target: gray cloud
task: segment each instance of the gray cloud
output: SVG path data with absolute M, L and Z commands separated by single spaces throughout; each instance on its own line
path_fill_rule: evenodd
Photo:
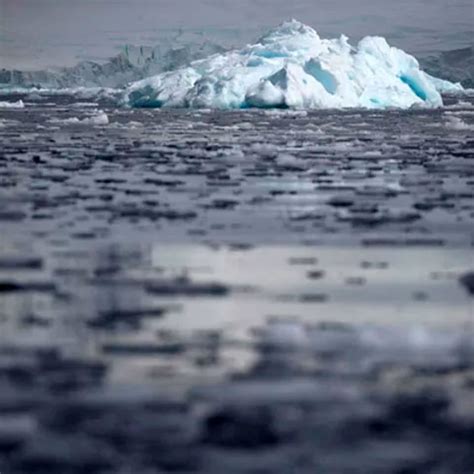
M 385 35 L 392 43 L 414 53 L 461 47 L 472 42 L 474 15 L 472 0 L 360 0 L 356 2 L 345 0 L 20 0 L 0 0 L 0 59 L 2 67 L 35 68 L 56 65 L 73 65 L 80 59 L 102 59 L 112 56 L 124 43 L 141 44 L 155 44 L 176 34 L 176 30 L 180 29 L 192 38 L 203 34 L 228 46 L 249 42 L 264 30 L 286 19 L 294 17 L 314 27 L 324 36 L 332 36 L 344 33 L 355 39 L 368 34 Z

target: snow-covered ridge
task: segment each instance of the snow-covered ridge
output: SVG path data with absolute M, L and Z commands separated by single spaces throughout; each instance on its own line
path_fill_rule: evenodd
M 171 107 L 238 108 L 261 107 L 322 108 L 364 107 L 369 108 L 401 107 L 406 108 L 416 105 L 435 107 L 442 105 L 441 92 L 454 92 L 462 90 L 461 85 L 435 78 L 422 71 L 417 60 L 402 50 L 389 46 L 383 37 L 367 37 L 361 40 L 356 47 L 352 47 L 345 36 L 338 39 L 322 39 L 313 28 L 293 20 L 282 24 L 259 39 L 257 43 L 241 49 L 212 55 L 207 58 L 191 62 L 188 66 L 138 81 L 127 88 L 124 98 L 126 104 L 139 107 Z

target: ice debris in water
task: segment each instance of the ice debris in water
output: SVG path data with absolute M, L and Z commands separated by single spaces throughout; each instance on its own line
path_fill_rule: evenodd
M 471 125 L 467 123 L 459 117 L 455 116 L 447 116 L 446 122 L 445 122 L 447 127 L 451 129 L 458 130 L 474 130 L 474 125 Z
M 102 125 L 106 125 L 109 123 L 109 119 L 107 115 L 104 111 L 98 110 L 95 114 L 90 116 L 83 119 L 80 119 L 76 117 L 72 117 L 65 119 L 54 119 L 50 120 L 50 123 L 65 124 L 71 124 Z
M 86 123 L 98 125 L 105 125 L 109 123 L 109 119 L 106 113 L 102 111 L 98 111 L 98 113 L 97 114 L 82 120 L 82 123 Z
M 15 102 L 4 101 L 0 101 L 0 108 L 24 108 L 24 104 L 22 100 L 21 99 Z
M 332 108 L 353 107 L 379 108 L 394 107 L 406 108 L 415 105 L 434 107 L 442 105 L 441 93 L 462 91 L 461 85 L 435 78 L 422 71 L 417 60 L 403 51 L 388 45 L 383 37 L 366 37 L 359 42 L 356 48 L 352 47 L 345 36 L 335 39 L 321 39 L 315 30 L 293 19 L 282 24 L 259 39 L 257 43 L 241 49 L 213 55 L 208 58 L 191 62 L 188 66 L 141 80 L 130 85 L 125 94 L 125 102 L 133 106 L 144 107 L 246 108 L 251 107 Z
M 350 358 L 353 363 L 364 362 L 369 366 L 387 363 L 404 363 L 421 369 L 457 367 L 465 361 L 471 359 L 474 353 L 474 346 L 471 331 L 445 329 L 441 330 L 419 326 L 386 328 L 381 326 L 365 325 L 358 327 L 348 324 L 333 322 L 322 322 L 316 325 L 309 325 L 297 320 L 286 319 L 271 319 L 266 326 L 258 332 L 259 347 L 263 350 L 269 350 L 295 354 L 300 351 L 305 359 L 311 356 L 324 356 L 341 357 L 345 354 L 350 354 Z

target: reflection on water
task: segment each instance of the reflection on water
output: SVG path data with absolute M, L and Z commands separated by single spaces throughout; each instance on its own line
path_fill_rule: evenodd
M 69 353 L 100 354 L 105 346 L 115 365 L 120 366 L 120 356 L 116 362 L 113 355 L 119 352 L 174 352 L 180 354 L 195 331 L 213 331 L 233 342 L 250 340 L 252 328 L 264 326 L 269 317 L 290 317 L 311 323 L 326 321 L 407 327 L 426 325 L 443 328 L 458 328 L 471 323 L 472 309 L 468 295 L 457 278 L 468 270 L 469 252 L 463 249 L 359 249 L 326 247 L 264 246 L 240 249 L 226 246 L 218 248 L 194 245 L 137 245 L 116 243 L 86 250 L 69 250 L 51 249 L 42 253 L 3 253 L 0 257 L 2 329 L 1 336 L 4 344 L 18 347 L 57 346 Z M 180 333 L 187 337 L 180 341 Z
M 361 465 L 354 472 L 394 472 L 406 466 L 416 470 L 426 462 L 442 466 L 466 466 L 471 423 L 473 342 L 472 303 L 456 276 L 465 266 L 465 250 L 347 249 L 324 247 L 294 247 L 214 248 L 192 245 L 136 245 L 112 244 L 86 250 L 36 249 L 21 253 L 3 248 L 0 257 L 0 384 L 0 464 L 16 472 L 115 472 L 120 467 L 136 472 L 174 471 L 183 472 L 222 472 L 232 449 L 235 472 L 249 472 L 251 460 L 270 472 L 286 472 L 302 456 L 306 459 L 301 472 L 312 472 L 316 465 L 324 472 L 335 472 L 355 457 Z M 450 458 L 441 458 L 435 448 L 440 442 Z M 383 450 L 383 457 L 372 456 L 373 449 Z M 357 438 L 357 450 L 351 448 Z

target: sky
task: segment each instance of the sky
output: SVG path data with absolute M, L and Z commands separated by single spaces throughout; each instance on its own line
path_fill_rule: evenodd
M 474 0 L 226 0 L 0 0 L 0 67 L 32 70 L 53 66 L 75 65 L 80 59 L 104 60 L 117 53 L 124 44 L 153 45 L 174 39 L 181 32 L 180 41 L 196 41 L 203 38 L 229 46 L 239 46 L 254 41 L 261 33 L 287 19 L 295 18 L 315 28 L 322 37 L 333 37 L 345 34 L 355 41 L 366 35 L 383 35 L 392 44 L 415 54 L 459 48 L 473 43 L 474 31 Z

